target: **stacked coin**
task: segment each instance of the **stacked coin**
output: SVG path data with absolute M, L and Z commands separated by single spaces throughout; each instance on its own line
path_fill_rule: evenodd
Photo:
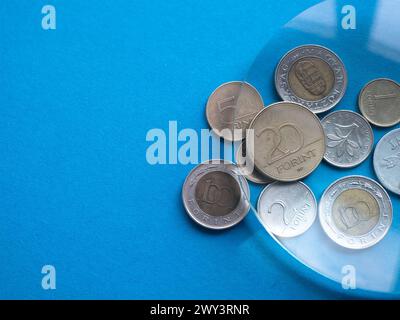
M 400 129 L 394 130 L 385 135 L 376 147 L 373 159 L 375 172 L 384 187 L 372 179 L 361 176 L 347 176 L 331 184 L 325 191 L 318 205 L 312 190 L 300 180 L 311 174 L 319 165 L 322 159 L 333 166 L 342 169 L 355 167 L 367 160 L 373 149 L 374 135 L 370 123 L 376 126 L 387 127 L 400 123 L 400 85 L 389 79 L 382 78 L 371 81 L 361 90 L 358 103 L 361 114 L 347 110 L 341 110 L 329 113 L 321 121 L 316 114 L 328 111 L 338 104 L 345 94 L 348 80 L 345 67 L 339 56 L 327 48 L 317 45 L 305 45 L 290 50 L 278 63 L 275 73 L 275 88 L 283 100 L 264 107 L 262 97 L 255 88 L 247 82 L 233 81 L 220 85 L 209 97 L 206 108 L 207 121 L 216 134 L 228 141 L 241 141 L 236 153 L 236 165 L 226 161 L 202 163 L 191 171 L 183 186 L 183 200 L 186 210 L 192 219 L 201 225 L 213 229 L 224 229 L 234 226 L 245 217 L 250 208 L 249 189 L 246 179 L 257 184 L 267 185 L 258 197 L 257 216 L 266 229 L 276 237 L 298 237 L 305 233 L 313 226 L 317 215 L 322 229 L 333 242 L 348 249 L 365 249 L 381 241 L 389 230 L 393 217 L 391 200 L 384 188 L 400 195 Z

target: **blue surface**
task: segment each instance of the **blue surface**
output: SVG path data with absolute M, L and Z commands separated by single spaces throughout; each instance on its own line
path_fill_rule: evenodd
M 154 128 L 168 129 L 168 121 L 178 120 L 178 128 L 207 128 L 204 112 L 205 101 L 215 86 L 227 81 L 247 78 L 254 61 L 270 37 L 287 21 L 317 1 L 265 1 L 259 0 L 220 2 L 210 1 L 80 1 L 76 0 L 20 1 L 0 1 L 0 151 L 0 298 L 66 299 L 71 298 L 208 298 L 212 299 L 319 298 L 342 298 L 346 296 L 340 285 L 324 279 L 301 265 L 281 249 L 266 233 L 253 215 L 249 215 L 243 223 L 226 232 L 209 232 L 195 225 L 185 214 L 180 197 L 182 182 L 193 165 L 150 166 L 144 157 L 149 144 L 145 139 L 148 130 Z M 49 2 L 57 8 L 57 30 L 45 31 L 41 28 L 41 7 Z M 57 290 L 44 291 L 41 286 L 41 267 L 47 264 L 55 265 L 57 272 Z M 324 174 L 338 175 L 333 169 L 322 168 Z M 257 198 L 259 188 L 252 187 L 252 198 Z M 353 104 L 354 92 L 345 100 Z M 319 194 L 328 182 L 320 184 Z M 276 97 L 267 97 L 265 102 L 273 101 Z

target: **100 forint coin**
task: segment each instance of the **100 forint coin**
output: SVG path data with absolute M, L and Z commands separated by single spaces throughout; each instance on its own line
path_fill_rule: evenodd
M 238 174 L 238 169 L 234 164 L 225 162 L 222 160 L 217 161 L 213 160 L 199 165 L 192 170 L 187 177 L 184 183 L 182 193 L 183 202 L 186 210 L 190 217 L 197 223 L 207 228 L 214 229 L 225 229 L 233 226 L 240 222 L 247 214 L 250 207 L 249 198 L 250 193 L 248 184 L 245 178 Z
M 276 90 L 283 100 L 296 102 L 305 106 L 315 113 L 319 113 L 324 112 L 334 107 L 343 97 L 347 86 L 347 74 L 343 63 L 335 53 L 324 47 L 317 45 L 305 45 L 293 49 L 286 54 L 281 60 L 276 68 L 275 77 Z
M 321 225 L 326 234 L 335 242 L 341 246 L 351 249 L 364 249 L 374 245 L 383 239 L 391 226 L 393 213 L 391 201 L 386 191 L 378 183 L 371 179 L 360 176 L 349 176 L 338 180 L 329 186 L 325 191 L 321 199 L 319 206 L 319 217 Z

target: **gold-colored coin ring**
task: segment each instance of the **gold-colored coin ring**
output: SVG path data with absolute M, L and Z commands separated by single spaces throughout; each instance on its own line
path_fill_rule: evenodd
M 255 146 L 249 147 L 249 151 L 251 154 L 251 156 L 254 160 L 254 164 L 258 172 L 264 175 L 268 178 L 276 181 L 289 182 L 301 180 L 311 174 L 319 165 L 323 159 L 325 152 L 325 136 L 321 122 L 317 115 L 310 110 L 306 107 L 300 104 L 294 102 L 288 101 L 283 101 L 271 104 L 262 109 L 254 118 L 250 124 L 248 129 L 254 130 L 254 126 L 257 120 L 264 112 L 269 112 L 273 108 L 281 108 L 285 105 L 290 104 L 288 105 L 295 106 L 300 111 L 306 113 L 310 117 L 315 120 L 316 125 L 317 125 L 320 138 L 315 141 L 320 141 L 321 149 L 317 158 L 318 158 L 310 169 L 301 174 L 294 176 L 286 178 L 267 172 L 263 170 L 262 166 L 256 158 L 255 159 L 254 150 Z

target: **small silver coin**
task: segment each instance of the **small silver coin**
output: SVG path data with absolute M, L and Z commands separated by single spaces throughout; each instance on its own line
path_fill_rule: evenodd
M 254 183 L 261 184 L 268 184 L 275 181 L 271 179 L 266 177 L 257 171 L 254 165 L 254 160 L 251 161 L 250 154 L 246 153 L 246 143 L 247 142 L 243 141 L 238 148 L 236 152 L 236 162 L 238 167 L 240 171 L 245 177 L 245 178 Z
M 249 200 L 250 192 L 248 184 L 245 178 L 241 176 L 236 165 L 229 162 L 212 160 L 199 165 L 192 170 L 187 177 L 184 183 L 182 193 L 183 202 L 186 210 L 190 217 L 197 223 L 207 228 L 214 229 L 224 229 L 232 227 L 241 221 L 247 214 L 250 208 Z
M 376 79 L 365 85 L 360 94 L 358 102 L 360 111 L 367 120 L 373 124 L 380 127 L 389 127 L 400 123 L 400 85 L 393 80 L 381 78 L 382 79 Z
M 258 202 L 258 213 L 263 223 L 267 230 L 280 237 L 295 237 L 301 235 L 309 229 L 315 220 L 317 213 L 317 202 L 311 189 L 301 182 L 284 183 L 280 182 L 274 182 L 265 188 L 260 195 Z
M 373 180 L 362 176 L 350 176 L 339 179 L 329 186 L 325 191 L 320 201 L 319 208 L 319 217 L 321 225 L 326 234 L 335 242 L 339 245 L 351 249 L 364 249 L 372 246 L 382 240 L 388 231 L 392 223 L 393 213 L 392 205 L 389 196 L 382 186 Z
M 378 143 L 375 149 L 373 162 L 374 166 L 374 170 L 379 180 L 383 185 L 386 188 L 394 193 L 400 195 L 400 129 L 396 129 L 386 134 Z
M 347 85 L 347 74 L 344 64 L 336 54 L 327 48 L 317 45 L 303 45 L 288 52 L 281 60 L 276 68 L 275 77 L 275 85 L 278 93 L 284 101 L 290 101 L 299 103 L 305 106 L 315 113 L 322 113 L 334 107 L 343 97 L 345 93 Z
M 210 126 L 217 135 L 229 141 L 240 141 L 246 137 L 246 130 L 254 117 L 263 107 L 263 101 L 261 96 L 255 88 L 246 82 L 236 81 L 221 84 L 210 96 L 207 102 L 206 109 L 206 114 L 207 120 Z
M 324 157 L 327 162 L 337 167 L 344 168 L 351 168 L 360 164 L 367 159 L 371 152 L 373 147 L 374 139 L 372 128 L 366 119 L 357 113 L 345 110 L 340 110 L 329 114 L 321 121 L 325 134 L 326 151 Z

